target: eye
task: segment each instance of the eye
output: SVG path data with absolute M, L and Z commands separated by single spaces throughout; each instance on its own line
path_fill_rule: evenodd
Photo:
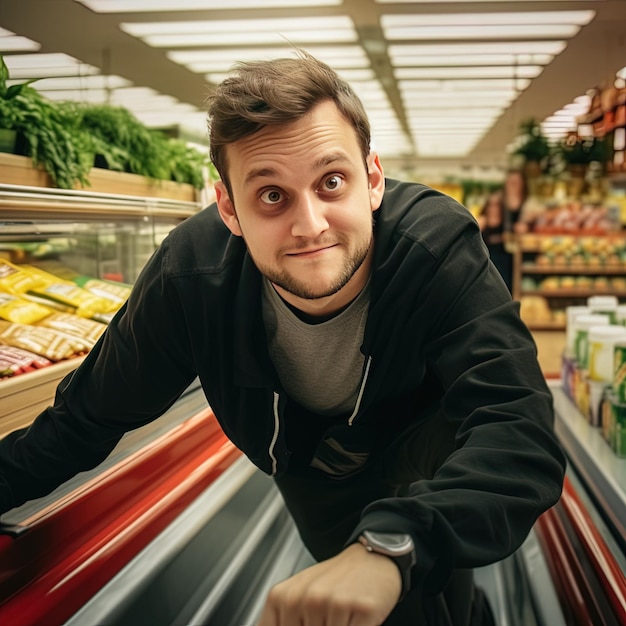
M 283 200 L 283 196 L 281 192 L 275 189 L 271 189 L 263 192 L 260 197 L 263 202 L 269 204 L 276 204 Z
M 339 175 L 334 174 L 324 179 L 322 187 L 326 191 L 336 191 L 342 187 L 344 181 Z

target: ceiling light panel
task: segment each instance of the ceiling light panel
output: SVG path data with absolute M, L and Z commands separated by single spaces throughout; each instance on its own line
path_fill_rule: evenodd
M 469 153 L 482 135 L 478 134 L 467 137 L 456 135 L 447 143 L 443 141 L 435 139 L 428 140 L 424 138 L 417 142 L 417 147 L 418 157 L 425 158 L 445 158 L 462 157 Z
M 396 56 L 414 55 L 418 57 L 448 55 L 482 54 L 487 55 L 495 55 L 499 54 L 518 55 L 524 59 L 524 63 L 535 54 L 556 55 L 563 51 L 566 46 L 566 41 L 510 41 L 508 42 L 490 42 L 426 44 L 393 44 L 389 46 L 389 54 L 392 59 Z
M 389 157 L 393 158 L 403 155 L 409 155 L 413 153 L 413 147 L 409 139 L 403 133 L 386 135 L 381 133 L 373 133 L 371 143 L 372 149 L 378 153 L 382 157 Z
M 179 112 L 171 113 L 167 111 L 144 112 L 138 111 L 135 115 L 137 119 L 147 126 L 153 128 L 163 128 L 174 127 L 196 137 L 199 141 L 203 141 L 208 147 L 208 139 L 206 114 L 202 112 L 195 112 L 183 113 Z
M 334 68 L 343 79 L 351 83 L 366 80 L 372 80 L 374 77 L 374 71 L 370 68 L 340 69 Z M 215 73 L 208 73 L 205 77 L 209 83 L 216 84 L 220 83 L 229 76 L 228 70 L 223 72 Z
M 110 92 L 104 89 L 94 89 L 90 90 L 54 90 L 47 92 L 41 92 L 48 100 L 57 101 L 68 101 L 89 104 L 104 104 L 109 102 Z
M 521 38 L 536 39 L 570 38 L 577 34 L 580 27 L 576 25 L 532 25 L 518 24 L 496 25 L 466 26 L 425 26 L 405 24 L 393 27 L 383 27 L 384 36 L 389 40 L 434 40 L 443 41 L 448 40 L 517 39 Z
M 282 48 L 233 48 L 214 50 L 190 50 L 170 51 L 166 53 L 169 59 L 197 73 L 216 73 L 229 72 L 236 63 L 243 61 L 263 61 L 281 57 L 293 57 L 293 46 L 286 44 Z M 364 69 L 369 67 L 369 61 L 362 47 L 356 46 L 301 46 L 320 60 L 331 64 L 335 70 L 352 69 Z
M 0 29 L 0 53 L 15 52 L 37 51 L 42 47 L 39 43 L 25 37 L 17 35 L 11 31 L 1 28 Z
M 112 105 L 127 107 L 131 109 L 135 112 L 167 111 L 190 112 L 195 112 L 199 110 L 192 105 L 180 102 L 171 96 L 165 95 L 154 96 L 148 99 L 133 99 L 129 100 L 123 93 L 113 92 L 111 100 Z
M 294 0 L 229 0 L 226 7 L 224 0 L 74 0 L 98 13 L 152 12 L 165 11 L 210 10 L 269 8 L 282 8 L 286 7 L 293 8 Z M 338 6 L 342 4 L 343 0 L 297 0 L 298 7 L 317 7 Z
M 543 67 L 539 65 L 529 65 L 525 66 L 518 66 L 513 69 L 508 66 L 480 66 L 444 67 L 404 67 L 395 69 L 394 74 L 397 80 L 420 79 L 432 79 L 473 78 L 481 79 L 502 78 L 511 78 L 515 77 L 526 78 L 535 78 L 542 72 Z
M 595 17 L 595 11 L 584 10 L 580 11 L 501 12 L 488 13 L 484 12 L 470 13 L 412 14 L 381 15 L 381 25 L 385 28 L 395 28 L 405 26 L 440 26 L 445 27 L 468 26 L 498 26 L 521 25 L 528 26 L 551 25 L 576 25 L 580 26 L 588 24 Z
M 422 1 L 418 2 L 415 0 L 373 0 L 379 4 L 424 4 Z M 476 3 L 477 0 L 429 0 L 429 4 L 437 5 L 435 4 L 458 3 Z M 504 0 L 504 2 L 513 3 L 517 1 L 522 2 L 545 2 L 545 0 Z M 502 4 L 503 0 L 481 0 L 484 2 L 497 2 Z M 572 0 L 561 0 L 560 1 L 569 2 Z M 602 0 L 587 0 L 590 1 L 604 1 Z
M 178 22 L 123 23 L 119 26 L 129 34 L 139 38 L 149 45 L 155 47 L 184 47 L 199 46 L 280 44 L 286 41 L 293 43 L 332 42 L 344 43 L 356 41 L 358 37 L 352 21 L 348 16 L 335 16 L 319 17 L 258 19 L 252 20 L 221 20 Z
M 468 92 L 483 93 L 488 92 L 492 94 L 501 92 L 508 93 L 512 90 L 516 89 L 521 90 L 525 89 L 530 83 L 530 79 L 513 80 L 511 77 L 506 79 L 490 79 L 482 80 L 478 79 L 440 80 L 405 80 L 399 81 L 400 91 L 407 93 L 414 91 L 422 93 L 429 92 L 435 92 L 445 94 L 454 94 L 463 95 Z
M 540 65 L 544 66 L 551 62 L 555 55 L 549 54 L 511 54 L 507 53 L 489 54 L 477 54 L 469 52 L 465 53 L 461 51 L 457 54 L 447 54 L 435 55 L 427 53 L 421 54 L 414 54 L 400 46 L 394 46 L 392 60 L 395 67 L 459 67 L 466 66 L 471 67 L 500 65 L 510 67 L 521 67 L 525 65 Z
M 130 81 L 118 76 L 92 75 L 90 76 L 76 76 L 48 77 L 37 80 L 35 86 L 38 91 L 43 92 L 66 90 L 109 89 L 114 89 L 131 85 Z
M 80 76 L 99 73 L 99 71 L 96 67 L 82 63 L 76 59 L 68 55 L 59 53 L 43 53 L 39 54 L 23 54 L 7 55 L 4 60 L 9 70 L 11 78 L 29 79 L 34 78 L 40 78 L 52 76 Z
M 476 120 L 477 121 L 465 120 L 450 120 L 449 118 L 440 116 L 431 118 L 411 118 L 411 127 L 414 132 L 436 134 L 441 132 L 450 133 L 460 130 L 462 131 L 473 132 L 486 129 L 491 126 L 495 118 Z
M 443 112 L 440 107 L 435 106 L 416 108 L 410 108 L 408 111 L 409 120 L 417 120 L 438 118 L 437 119 L 468 121 L 487 120 L 492 120 L 502 112 L 502 107 L 492 105 L 487 108 L 476 109 L 476 108 L 467 109 L 459 103 L 456 103 L 456 108 L 450 108 Z
M 450 110 L 453 110 L 459 107 L 459 98 L 434 94 L 426 94 L 419 98 L 412 95 L 403 98 L 404 105 L 411 110 L 436 107 L 448 115 Z M 462 103 L 464 110 L 491 108 L 507 108 L 515 99 L 517 94 L 512 94 L 503 97 L 501 93 L 493 96 L 473 95 L 463 96 Z

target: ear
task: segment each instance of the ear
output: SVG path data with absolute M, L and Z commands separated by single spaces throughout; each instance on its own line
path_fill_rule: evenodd
M 368 182 L 371 208 L 372 212 L 376 211 L 381 205 L 385 189 L 385 181 L 384 172 L 377 153 L 371 152 L 368 156 L 367 160 L 368 174 Z
M 221 180 L 216 182 L 214 187 L 216 195 L 217 208 L 221 218 L 229 230 L 236 236 L 242 236 L 242 234 L 234 207 L 224 183 Z

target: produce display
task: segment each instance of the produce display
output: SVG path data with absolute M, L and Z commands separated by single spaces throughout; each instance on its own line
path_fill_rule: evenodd
M 619 217 L 611 210 L 607 206 L 588 204 L 578 201 L 572 201 L 564 204 L 550 204 L 546 206 L 538 213 L 531 226 L 533 232 L 544 234 L 561 234 L 574 233 L 580 235 L 605 235 L 620 228 Z
M 525 262 L 525 266 L 554 267 L 570 267 L 574 269 L 607 267 L 612 268 L 622 268 L 626 270 L 626 238 L 615 236 L 577 236 L 569 235 L 544 237 L 529 235 L 525 235 L 522 248 L 526 251 L 537 251 L 536 255 L 531 263 Z
M 87 353 L 103 333 L 109 320 L 122 305 L 130 293 L 130 285 L 76 275 L 59 264 L 48 262 L 48 266 L 54 267 L 66 275 L 72 276 L 72 281 L 45 270 L 46 261 L 39 266 L 12 263 L 0 258 L 0 378 L 10 377 L 37 369 L 58 361 Z
M 626 236 L 620 232 L 603 235 L 580 235 L 568 234 L 548 235 L 536 233 L 527 233 L 520 238 L 518 254 L 515 261 L 518 275 L 516 297 L 520 300 L 522 316 L 525 322 L 532 326 L 565 327 L 565 308 L 595 294 L 613 295 L 626 300 Z

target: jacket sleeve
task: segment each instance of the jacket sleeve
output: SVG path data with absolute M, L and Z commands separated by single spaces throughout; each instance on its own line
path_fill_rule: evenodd
M 354 542 L 363 529 L 411 533 L 416 544 L 417 560 L 412 581 L 430 593 L 442 590 L 453 569 L 479 567 L 507 557 L 521 545 L 538 517 L 560 498 L 565 466 L 565 458 L 553 431 L 553 399 L 538 364 L 535 342 L 519 316 L 519 304 L 512 301 L 507 289 L 488 257 L 476 223 L 467 219 L 455 234 L 441 235 L 450 242 L 428 271 L 422 273 L 424 286 L 419 298 L 426 298 L 433 317 L 425 334 L 424 359 L 444 390 L 437 417 L 455 433 L 451 452 L 429 478 L 412 483 L 406 497 L 378 500 L 367 507 L 350 540 Z M 408 454 L 419 455 L 416 445 Z
M 42 412 L 29 427 L 11 433 L 0 441 L 0 514 L 29 500 L 45 495 L 79 472 L 93 468 L 108 456 L 124 433 L 147 423 L 164 413 L 175 401 L 194 378 L 182 308 L 175 292 L 166 279 L 167 247 L 165 243 L 153 256 L 140 275 L 128 301 L 115 317 L 96 345 L 77 369 L 62 380 L 57 389 L 54 404 Z

